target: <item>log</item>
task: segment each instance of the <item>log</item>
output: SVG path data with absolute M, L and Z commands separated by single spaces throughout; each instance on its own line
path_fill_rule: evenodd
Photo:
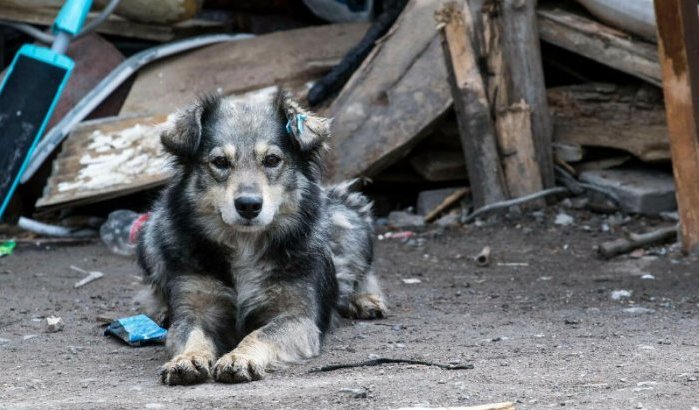
M 699 170 L 699 53 L 699 21 L 696 2 L 681 0 L 654 1 L 658 28 L 658 48 L 663 70 L 663 84 L 672 158 L 681 228 L 682 248 L 685 253 L 694 252 L 699 246 Z
M 333 137 L 331 154 L 327 164 L 330 180 L 337 181 L 356 176 L 372 177 L 406 154 L 428 134 L 431 127 L 447 110 L 452 102 L 438 36 L 434 28 L 433 14 L 447 0 L 412 0 L 405 8 L 392 28 L 379 42 L 345 86 L 330 108 L 330 115 L 334 118 L 331 129 Z
M 552 125 L 547 100 L 543 71 L 536 11 L 536 0 L 502 0 L 502 24 L 503 57 L 508 66 L 508 104 L 516 104 L 522 100 L 531 107 L 531 137 L 533 141 L 534 155 L 541 177 L 543 187 L 548 188 L 555 185 L 552 150 Z
M 649 85 L 640 85 L 621 86 L 601 83 L 587 83 L 585 84 L 548 89 L 548 97 L 555 129 L 554 140 L 558 142 L 580 145 L 584 147 L 602 147 L 623 150 L 647 162 L 665 161 L 670 159 L 670 149 L 664 108 L 661 90 Z
M 676 240 L 678 231 L 677 226 L 671 226 L 658 229 L 657 230 L 641 234 L 631 233 L 628 238 L 622 238 L 615 240 L 602 243 L 598 249 L 599 256 L 603 258 L 608 259 L 614 256 L 631 252 L 636 249 L 643 247 L 660 244 Z
M 470 188 L 460 188 L 448 196 L 438 205 L 428 213 L 424 218 L 425 222 L 429 223 L 437 219 L 439 215 L 453 206 L 470 193 Z
M 178 55 L 149 65 L 140 71 L 122 108 L 120 115 L 149 113 L 154 114 L 169 113 L 189 103 L 198 96 L 208 93 L 219 92 L 225 95 L 241 93 L 273 85 L 284 85 L 290 81 L 311 81 L 326 73 L 362 36 L 369 25 L 362 23 L 319 26 L 273 33 L 246 40 L 218 44 Z
M 469 8 L 464 4 L 460 6 L 455 3 L 450 3 L 438 12 L 437 16 L 452 95 L 471 187 L 474 204 L 476 208 L 492 203 L 504 200 L 507 196 L 504 177 L 497 151 L 495 128 L 491 118 L 490 107 L 486 94 L 485 86 L 476 60 L 477 54 L 471 42 L 473 26 Z
M 646 42 L 631 38 L 624 33 L 582 16 L 558 9 L 540 9 L 537 13 L 538 17 L 539 33 L 542 40 L 593 60 L 597 62 L 637 77 L 657 86 L 661 86 L 661 71 L 655 46 Z
M 536 160 L 534 141 L 532 134 L 531 108 L 522 100 L 520 103 L 511 105 L 508 109 L 497 114 L 496 126 L 498 139 L 505 177 L 510 195 L 515 198 L 525 196 L 542 190 L 542 178 L 539 165 Z M 538 201 L 527 206 L 538 206 L 543 205 L 544 201 Z

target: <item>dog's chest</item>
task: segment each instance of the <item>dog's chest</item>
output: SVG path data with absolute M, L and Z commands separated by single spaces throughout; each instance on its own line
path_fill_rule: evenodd
M 231 281 L 234 285 L 236 293 L 238 308 L 244 310 L 251 309 L 264 303 L 267 298 L 267 289 L 269 285 L 269 279 L 275 268 L 273 261 L 266 259 L 262 253 L 255 247 L 247 244 L 244 244 L 232 253 L 230 268 Z

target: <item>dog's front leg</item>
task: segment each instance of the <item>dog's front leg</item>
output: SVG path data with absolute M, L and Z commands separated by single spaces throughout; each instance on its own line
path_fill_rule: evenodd
M 168 333 L 167 344 L 174 357 L 162 367 L 160 372 L 161 380 L 164 384 L 175 385 L 200 383 L 208 379 L 211 366 L 216 359 L 219 346 L 232 345 L 234 339 L 235 317 L 235 303 L 234 294 L 223 283 L 210 278 L 199 276 L 181 276 L 174 281 L 170 291 L 169 300 L 172 323 Z
M 274 319 L 262 327 L 252 332 L 245 337 L 234 350 L 222 356 L 215 365 L 213 371 L 213 377 L 217 382 L 232 383 L 247 382 L 263 378 L 267 369 L 277 364 L 294 362 L 315 356 L 320 353 L 321 339 L 321 333 L 314 321 L 309 317 L 280 316 Z

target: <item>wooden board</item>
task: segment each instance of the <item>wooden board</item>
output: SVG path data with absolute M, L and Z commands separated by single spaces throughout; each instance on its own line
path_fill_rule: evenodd
M 166 157 L 160 143 L 158 125 L 166 121 L 166 115 L 157 117 L 112 118 L 96 120 L 84 123 L 74 130 L 64 144 L 61 152 L 53 164 L 52 176 L 48 180 L 43 197 L 38 200 L 37 207 L 52 207 L 60 204 L 69 203 L 91 202 L 90 198 L 103 200 L 155 186 L 164 182 L 169 174 L 166 168 Z
M 630 37 L 624 33 L 582 16 L 566 11 L 558 9 L 541 9 L 537 12 L 540 37 L 542 40 L 616 69 L 632 75 L 659 86 L 661 85 L 661 71 L 655 45 Z
M 683 0 L 655 0 L 655 6 L 658 28 L 658 47 L 663 69 L 663 83 L 676 189 L 683 251 L 689 253 L 699 249 L 699 62 L 699 21 L 696 2 Z
M 555 132 L 554 137 L 556 141 L 584 146 L 613 148 L 629 152 L 644 161 L 653 162 L 670 160 L 670 148 L 661 91 L 651 86 L 622 86 L 600 83 L 591 83 L 580 85 L 553 88 L 548 90 L 549 105 L 553 114 Z
M 222 43 L 168 58 L 151 64 L 139 72 L 120 114 L 147 113 L 159 114 L 171 112 L 193 100 L 197 96 L 208 93 L 219 92 L 225 95 L 239 93 L 289 81 L 312 80 L 327 72 L 364 34 L 369 25 L 362 23 L 319 26 L 273 33 L 242 41 Z
M 478 52 L 473 48 L 474 28 L 470 10 L 466 3 L 460 4 L 453 2 L 438 10 L 437 16 L 444 57 L 452 96 L 470 183 L 474 205 L 476 209 L 492 203 L 502 201 L 508 197 L 506 183 L 497 148 L 497 137 L 484 81 L 478 63 Z
M 452 103 L 441 49 L 434 21 L 434 13 L 447 0 L 412 0 L 407 6 L 387 35 L 382 38 L 372 52 L 352 76 L 330 108 L 331 115 L 334 119 L 332 125 L 332 150 L 328 165 L 330 180 L 340 180 L 356 176 L 373 176 L 406 154 L 424 137 L 435 120 L 445 113 Z
M 133 22 L 112 14 L 108 19 L 97 27 L 95 31 L 99 33 L 160 42 L 165 42 L 194 35 L 221 32 L 224 28 L 221 22 L 197 19 L 191 19 L 172 25 L 158 25 Z M 51 26 L 56 18 L 56 10 L 49 8 L 35 8 L 29 9 L 5 7 L 0 7 L 0 20 L 5 20 L 26 23 L 43 26 Z M 98 13 L 89 13 L 86 24 L 96 17 Z

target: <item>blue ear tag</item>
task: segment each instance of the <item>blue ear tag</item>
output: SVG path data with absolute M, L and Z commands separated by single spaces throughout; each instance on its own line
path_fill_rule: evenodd
M 303 133 L 304 123 L 307 119 L 307 115 L 303 114 L 297 114 L 296 117 L 296 127 L 298 131 L 299 135 Z M 289 119 L 286 125 L 286 131 L 290 134 L 292 134 L 292 126 L 291 119 Z

